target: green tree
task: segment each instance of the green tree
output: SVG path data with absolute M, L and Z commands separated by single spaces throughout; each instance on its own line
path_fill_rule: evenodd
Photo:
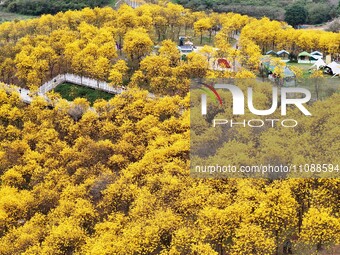
M 327 21 L 331 19 L 332 12 L 335 8 L 336 7 L 325 3 L 314 3 L 310 5 L 309 5 L 307 9 L 308 13 L 308 17 L 307 22 L 310 24 L 319 24 Z
M 308 14 L 306 9 L 305 8 L 305 7 L 300 4 L 293 4 L 286 9 L 285 16 L 285 20 L 288 24 L 294 26 L 292 27 L 297 27 L 297 26 L 306 22 Z

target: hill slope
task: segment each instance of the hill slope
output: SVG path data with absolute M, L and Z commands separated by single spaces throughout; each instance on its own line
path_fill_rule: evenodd
M 2 8 L 6 10 L 11 12 L 29 15 L 39 15 L 49 13 L 54 14 L 60 11 L 64 11 L 77 9 L 81 9 L 87 7 L 94 7 L 98 6 L 100 7 L 111 4 L 114 1 L 110 0 L 76 0 L 78 1 L 70 0 L 57 0 L 53 1 L 47 0 L 3 0 L 2 3 Z
M 283 20 L 285 15 L 285 8 L 295 3 L 300 2 L 305 7 L 309 14 L 307 22 L 311 24 L 318 24 L 329 20 L 339 15 L 339 0 L 322 0 L 318 1 L 306 0 L 299 1 L 291 0 L 281 0 L 277 1 L 273 0 L 211 0 L 174 0 L 175 2 L 184 6 L 185 7 L 197 10 L 202 10 L 211 9 L 217 12 L 234 12 L 248 15 L 259 18 L 266 16 L 272 19 Z

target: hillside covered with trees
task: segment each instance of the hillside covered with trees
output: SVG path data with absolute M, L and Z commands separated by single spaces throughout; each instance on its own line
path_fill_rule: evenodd
M 4 9 L 10 12 L 18 13 L 28 15 L 54 14 L 61 11 L 73 10 L 82 9 L 86 7 L 94 7 L 103 6 L 107 5 L 113 1 L 107 0 L 76 0 L 78 1 L 70 0 L 56 0 L 52 1 L 48 0 L 3 0 L 1 6 Z
M 338 0 L 323 0 L 319 1 L 305 0 L 281 0 L 277 1 L 273 0 L 213 0 L 209 1 L 201 0 L 178 0 L 168 1 L 146 0 L 143 2 L 152 3 L 159 3 L 173 2 L 182 5 L 195 11 L 204 11 L 209 10 L 219 12 L 233 12 L 247 15 L 258 18 L 267 17 L 278 20 L 284 20 L 288 9 L 288 14 L 290 8 L 296 9 L 300 7 L 307 13 L 303 23 L 314 24 L 318 24 L 329 21 L 340 15 L 340 4 Z M 60 11 L 77 10 L 87 7 L 101 7 L 113 4 L 118 1 L 106 0 L 81 0 L 77 1 L 69 0 L 59 0 L 55 1 L 45 0 L 2 0 L 1 9 L 11 12 L 28 15 L 55 14 Z M 301 15 L 301 11 L 293 16 L 297 17 Z
M 215 0 L 211 1 L 197 0 L 175 0 L 175 2 L 181 4 L 186 7 L 196 10 L 203 10 L 210 9 L 217 12 L 234 12 L 248 15 L 259 18 L 266 16 L 272 19 L 280 20 L 284 20 L 287 7 L 288 8 L 298 5 L 303 7 L 308 15 L 303 23 L 314 24 L 318 24 L 332 19 L 340 15 L 340 6 L 338 1 L 328 0 L 315 1 L 307 0 L 302 0 L 298 1 L 292 0 L 228 0 Z
M 314 49 L 335 56 L 340 52 L 340 34 L 331 32 L 296 30 L 279 21 L 272 21 L 267 18 L 257 19 L 234 13 L 209 13 L 192 11 L 176 4 L 146 5 L 133 9 L 123 4 L 117 11 L 107 7 L 65 12 L 25 21 L 7 22 L 0 25 L 0 78 L 2 82 L 0 93 L 0 255 L 20 254 L 29 255 L 44 254 L 133 255 L 137 254 L 200 255 L 277 255 L 292 250 L 293 254 L 320 254 L 340 244 L 340 178 L 307 179 L 301 178 L 276 180 L 264 179 L 202 179 L 190 177 L 190 79 L 195 78 L 253 78 L 257 75 L 262 53 L 270 49 L 284 48 L 295 54 L 300 51 Z M 313 113 L 313 118 L 305 118 L 295 111 L 290 112 L 303 125 L 288 132 L 280 129 L 236 129 L 228 131 L 229 140 L 219 147 L 219 155 L 235 165 L 256 163 L 260 160 L 267 163 L 290 163 L 294 162 L 339 163 L 340 138 L 339 93 L 332 91 L 323 101 L 313 103 L 308 106 Z M 82 97 L 68 103 L 55 93 L 48 93 L 49 102 L 37 95 L 29 106 L 21 101 L 18 93 L 5 84 L 13 84 L 21 88 L 28 88 L 34 93 L 40 85 L 57 75 L 67 72 L 107 81 L 114 87 L 127 86 L 127 91 L 109 100 L 97 100 L 92 106 Z M 182 58 L 177 46 L 178 37 L 182 34 L 211 43 Z M 239 67 L 234 69 L 214 70 L 208 67 L 211 57 L 224 58 Z M 268 107 L 271 86 L 256 87 L 255 96 L 264 108 Z M 201 131 L 210 139 L 219 138 L 222 134 L 203 125 Z M 237 48 L 234 44 L 235 35 L 239 36 Z

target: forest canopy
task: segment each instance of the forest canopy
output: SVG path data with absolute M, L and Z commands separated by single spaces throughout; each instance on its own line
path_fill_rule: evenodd
M 283 22 L 272 21 L 267 18 L 257 19 L 234 13 L 218 14 L 192 11 L 171 3 L 166 5 L 143 5 L 135 9 L 123 4 L 117 11 L 110 8 L 98 8 L 47 15 L 32 20 L 4 23 L 0 25 L 0 77 L 2 81 L 0 95 L 0 254 L 9 255 L 61 254 L 122 255 L 146 254 L 179 255 L 195 254 L 206 255 L 230 254 L 235 255 L 264 254 L 280 254 L 289 242 L 292 250 L 305 254 L 331 249 L 340 243 L 339 220 L 340 178 L 318 179 L 195 179 L 189 175 L 190 123 L 190 78 L 248 78 L 257 76 L 261 55 L 269 49 L 284 48 L 295 54 L 302 50 L 315 49 L 334 56 L 339 52 L 340 33 L 295 30 Z M 302 162 L 316 158 L 323 160 L 339 160 L 340 140 L 339 93 L 331 91 L 325 100 L 311 104 L 315 117 L 302 120 L 303 125 L 293 132 L 281 132 L 277 130 L 265 130 L 260 134 L 251 129 L 234 130 L 229 132 L 230 141 L 219 150 L 219 155 L 237 164 L 262 160 L 282 162 L 287 159 Z M 36 95 L 31 104 L 22 103 L 18 92 L 10 84 L 36 92 L 38 87 L 55 76 L 67 72 L 106 81 L 115 87 L 126 86 L 127 91 L 109 100 L 97 100 L 92 106 L 82 97 L 69 102 L 52 92 L 48 94 L 50 102 Z M 178 37 L 182 34 L 202 42 L 211 42 L 183 59 L 177 47 Z M 208 67 L 213 58 L 226 58 L 235 68 L 215 70 Z M 268 85 L 258 89 L 259 103 L 270 95 Z M 202 127 L 207 137 L 212 138 L 219 134 Z
M 289 8 L 297 4 L 303 6 L 308 14 L 308 18 L 305 23 L 312 24 L 320 24 L 340 15 L 340 5 L 336 2 L 328 0 L 316 1 L 301 0 L 303 1 L 283 0 L 276 1 L 274 0 L 239 0 L 235 1 L 233 0 L 225 1 L 215 0 L 211 1 L 195 0 L 175 0 L 174 2 L 181 4 L 185 7 L 194 9 L 195 10 L 203 10 L 210 9 L 217 12 L 234 12 L 260 18 L 265 16 L 277 20 L 284 20 L 286 13 L 286 8 Z
M 2 7 L 11 12 L 29 15 L 54 14 L 59 13 L 57 12 L 64 11 L 82 9 L 86 7 L 91 7 L 104 6 L 110 3 L 110 0 L 76 0 L 78 1 L 70 0 L 52 0 L 54 1 L 46 0 L 3 0 Z
M 340 2 L 336 0 L 323 0 L 319 1 L 303 0 L 296 1 L 290 0 L 281 0 L 277 1 L 273 0 L 230 0 L 226 1 L 216 0 L 174 0 L 172 1 L 166 1 L 180 4 L 186 8 L 189 8 L 195 11 L 201 11 L 210 10 L 218 12 L 233 12 L 247 15 L 258 18 L 267 17 L 278 20 L 284 20 L 287 13 L 286 9 L 299 5 L 304 7 L 309 17 L 304 21 L 309 24 L 318 24 L 329 21 L 340 15 Z M 61 11 L 74 10 L 78 10 L 87 7 L 102 7 L 110 5 L 113 6 L 114 3 L 120 1 L 104 0 L 81 0 L 77 1 L 71 0 L 58 0 L 54 1 L 46 0 L 3 0 L 1 6 L 2 9 L 11 12 L 28 15 L 55 14 Z M 164 1 L 152 0 L 144 0 L 148 3 L 163 3 Z

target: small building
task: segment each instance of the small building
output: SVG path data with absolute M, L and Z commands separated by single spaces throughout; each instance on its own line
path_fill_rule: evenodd
M 277 57 L 277 53 L 275 51 L 271 50 L 269 51 L 267 51 L 265 55 L 270 55 L 276 57 Z
M 323 54 L 321 52 L 317 51 L 314 51 L 309 54 L 311 54 L 313 58 L 318 59 L 322 59 L 323 58 Z
M 290 56 L 289 52 L 288 52 L 285 50 L 281 50 L 276 53 L 279 58 L 281 58 L 282 61 L 287 62 L 289 61 L 289 54 Z
M 284 78 L 289 79 L 289 78 L 293 78 L 295 77 L 295 73 L 294 72 L 290 70 L 288 66 L 285 66 L 284 71 Z
M 305 51 L 301 52 L 298 56 L 298 63 L 315 63 L 319 58 L 314 55 L 314 56 L 309 53 Z
M 277 77 L 273 74 L 275 69 L 275 65 L 272 63 L 271 58 L 267 56 L 266 58 L 266 56 L 261 59 L 261 67 L 260 67 L 265 74 L 270 80 L 275 81 Z M 283 73 L 283 77 L 281 77 L 279 78 L 283 80 L 282 81 L 281 85 L 286 86 L 294 86 L 295 84 L 295 76 L 294 72 L 291 71 L 288 66 L 284 66 Z

